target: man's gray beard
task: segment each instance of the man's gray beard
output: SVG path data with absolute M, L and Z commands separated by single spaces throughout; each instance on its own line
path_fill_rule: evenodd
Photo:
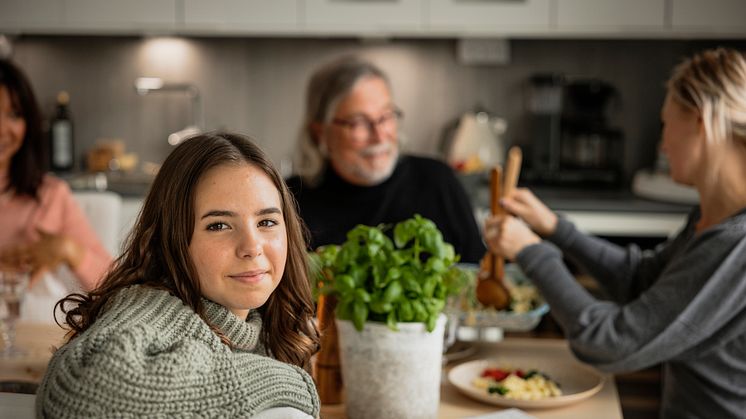
M 397 146 L 393 146 L 393 155 L 388 166 L 384 168 L 376 170 L 375 169 L 367 170 L 365 168 L 358 166 L 350 167 L 355 176 L 365 181 L 364 182 L 369 186 L 377 185 L 385 181 L 390 177 L 394 170 L 398 161 L 399 155 L 399 151 Z

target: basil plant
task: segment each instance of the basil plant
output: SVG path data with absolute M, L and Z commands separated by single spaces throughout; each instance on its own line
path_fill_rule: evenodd
M 384 322 L 395 331 L 399 322 L 424 322 L 428 331 L 432 331 L 449 295 L 456 294 L 468 279 L 455 265 L 459 258 L 451 244 L 444 242 L 441 232 L 432 221 L 419 215 L 396 224 L 393 229 L 393 240 L 386 235 L 388 227 L 381 225 L 375 227 L 359 225 L 348 232 L 346 241 L 341 246 L 333 245 L 320 247 L 312 257 L 316 270 L 316 277 L 324 285 L 317 291 L 337 296 L 336 314 L 338 319 L 351 320 L 358 331 L 362 330 L 366 321 Z

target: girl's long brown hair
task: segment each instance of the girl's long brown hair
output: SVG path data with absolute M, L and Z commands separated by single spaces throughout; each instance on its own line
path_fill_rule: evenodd
M 135 225 L 129 235 L 122 255 L 116 260 L 112 269 L 97 288 L 87 295 L 71 294 L 57 303 L 63 313 L 70 328 L 69 339 L 73 339 L 89 328 L 101 313 L 107 302 L 117 291 L 134 284 L 138 284 L 166 290 L 179 298 L 206 321 L 199 283 L 188 249 L 194 228 L 194 205 L 196 184 L 207 171 L 219 165 L 245 162 L 260 168 L 272 179 L 281 197 L 283 214 L 287 232 L 288 256 L 283 276 L 278 286 L 263 306 L 258 309 L 262 316 L 263 326 L 260 341 L 276 359 L 308 369 L 310 357 L 319 349 L 319 333 L 312 321 L 313 303 L 307 267 L 305 230 L 297 214 L 296 205 L 281 176 L 264 153 L 246 137 L 229 133 L 208 133 L 191 138 L 176 147 L 164 162 L 149 191 Z M 225 343 L 230 344 L 221 332 L 210 325 Z

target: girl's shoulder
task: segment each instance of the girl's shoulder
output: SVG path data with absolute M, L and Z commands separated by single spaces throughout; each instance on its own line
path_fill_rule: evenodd
M 121 289 L 111 296 L 109 301 L 106 305 L 106 313 L 113 315 L 118 316 L 122 313 L 126 313 L 130 316 L 127 319 L 134 322 L 147 321 L 150 316 L 155 316 L 164 317 L 170 319 L 187 316 L 187 317 L 196 316 L 196 313 L 179 298 L 171 294 L 168 290 L 155 288 L 143 285 L 132 285 Z

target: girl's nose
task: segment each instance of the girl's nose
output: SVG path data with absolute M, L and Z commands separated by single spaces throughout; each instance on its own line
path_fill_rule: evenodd
M 262 254 L 262 245 L 260 240 L 255 232 L 247 232 L 242 239 L 237 248 L 238 257 L 243 258 L 254 258 Z

